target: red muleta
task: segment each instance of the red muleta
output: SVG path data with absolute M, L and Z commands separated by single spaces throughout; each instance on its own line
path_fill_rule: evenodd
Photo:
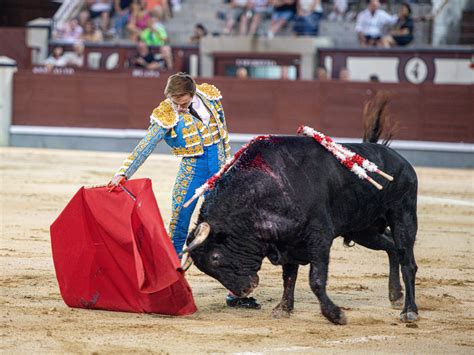
M 191 289 L 185 279 L 177 256 L 165 229 L 152 189 L 152 185 L 150 179 L 137 179 L 124 182 L 123 187 L 108 193 L 107 187 L 91 188 L 81 188 L 51 226 L 52 251 L 56 273 L 62 297 L 67 305 L 71 307 L 172 315 L 188 315 L 196 311 Z

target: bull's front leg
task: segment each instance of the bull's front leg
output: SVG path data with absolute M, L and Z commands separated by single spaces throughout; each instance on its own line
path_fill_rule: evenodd
M 319 300 L 322 314 L 330 321 L 335 324 L 343 325 L 347 323 L 344 313 L 341 308 L 334 304 L 328 296 L 326 292 L 326 287 L 328 272 L 329 254 L 332 241 L 326 245 L 326 243 L 322 242 L 314 249 L 314 256 L 310 268 L 310 278 L 309 282 L 312 290 Z
M 278 318 L 285 317 L 289 317 L 294 307 L 294 293 L 295 285 L 297 277 L 299 265 L 297 264 L 285 264 L 282 266 L 283 270 L 283 284 L 284 288 L 282 298 L 280 303 L 273 309 L 272 313 L 273 317 Z

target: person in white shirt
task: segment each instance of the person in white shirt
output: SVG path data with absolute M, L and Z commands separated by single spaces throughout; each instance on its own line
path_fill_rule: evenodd
M 74 43 L 72 52 L 66 52 L 63 57 L 66 59 L 66 64 L 67 66 L 71 66 L 77 68 L 82 68 L 84 65 L 84 48 L 85 50 L 84 44 L 82 41 L 78 41 Z
M 52 52 L 50 56 L 43 62 L 44 66 L 46 67 L 48 71 L 52 71 L 55 67 L 65 67 L 67 64 L 66 58 L 64 56 L 64 51 L 63 47 L 59 46 L 55 46 L 57 47 L 54 47 Z
M 393 25 L 398 21 L 398 16 L 389 14 L 383 10 L 379 9 L 380 5 L 379 0 L 370 0 L 366 10 L 362 11 L 357 17 L 356 26 L 356 30 L 359 41 L 362 47 L 381 45 L 382 31 L 384 26 L 389 25 Z
M 74 18 L 60 25 L 53 34 L 53 38 L 61 41 L 65 43 L 73 43 L 79 39 L 83 31 L 83 29 L 79 24 L 78 20 Z
M 331 21 L 341 21 L 344 19 L 344 15 L 345 15 L 348 8 L 348 0 L 334 0 L 333 3 L 333 10 L 328 16 L 328 20 Z

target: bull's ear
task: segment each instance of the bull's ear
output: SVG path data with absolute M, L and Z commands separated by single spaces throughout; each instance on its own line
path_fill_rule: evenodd
M 267 251 L 266 256 L 270 261 L 273 265 L 282 265 L 282 257 L 280 252 L 276 247 L 274 244 L 269 244 Z
M 261 211 L 259 218 L 254 225 L 258 233 L 260 238 L 264 241 L 273 241 L 277 240 L 280 235 L 285 235 L 297 226 L 297 221 L 290 217 L 272 213 L 268 211 Z

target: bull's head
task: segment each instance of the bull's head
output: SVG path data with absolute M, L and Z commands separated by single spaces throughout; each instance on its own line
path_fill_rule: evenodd
M 263 255 L 255 243 L 212 230 L 211 226 L 207 222 L 202 222 L 189 234 L 183 252 L 182 265 L 186 270 L 191 264 L 190 257 L 198 269 L 221 282 L 225 287 L 239 297 L 244 297 L 251 293 L 258 285 L 259 279 L 257 273 L 262 263 Z

